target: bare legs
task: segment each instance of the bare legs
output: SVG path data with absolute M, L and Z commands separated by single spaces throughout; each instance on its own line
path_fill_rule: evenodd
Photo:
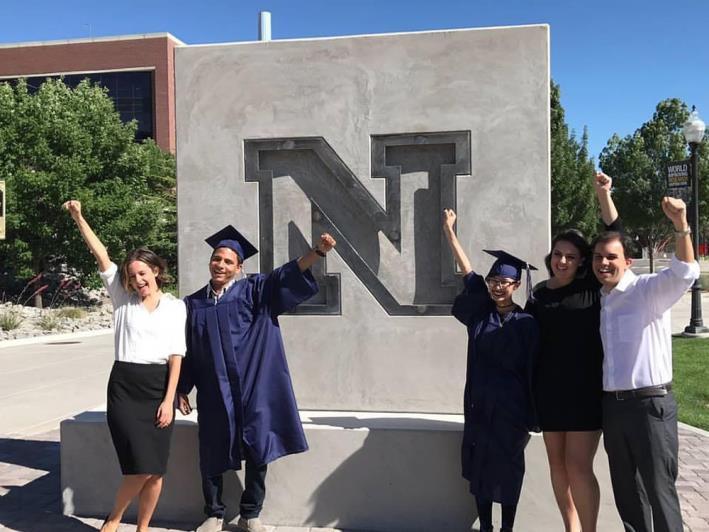
M 133 499 L 138 496 L 138 508 L 137 532 L 147 532 L 149 524 L 158 501 L 162 486 L 162 476 L 154 475 L 124 475 L 123 479 L 115 498 L 114 506 L 109 517 L 101 529 L 101 532 L 116 532 L 124 513 Z
M 543 433 L 549 464 L 553 491 L 562 516 L 566 532 L 595 532 L 600 502 L 599 486 L 593 471 L 593 460 L 599 443 L 600 431 L 580 431 L 576 432 L 547 432 Z

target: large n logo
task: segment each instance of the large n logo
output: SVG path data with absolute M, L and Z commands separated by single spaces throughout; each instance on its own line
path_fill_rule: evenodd
M 280 207 L 274 204 L 274 181 L 289 177 L 309 200 L 311 213 L 311 238 L 306 239 L 295 224 L 289 223 L 288 234 L 289 257 L 299 256 L 322 232 L 330 232 L 338 242 L 337 252 L 389 315 L 443 315 L 449 313 L 451 301 L 457 289 L 454 264 L 440 227 L 442 209 L 456 206 L 456 175 L 470 175 L 470 132 L 453 132 L 371 136 L 371 177 L 385 180 L 385 204 L 383 208 L 326 141 L 321 137 L 256 140 L 245 140 L 245 180 L 259 182 L 260 271 L 270 271 L 274 266 L 274 211 Z M 306 304 L 297 307 L 297 313 L 316 314 L 339 314 L 341 310 L 340 275 L 327 274 L 325 260 L 313 268 L 321 287 L 320 293 Z

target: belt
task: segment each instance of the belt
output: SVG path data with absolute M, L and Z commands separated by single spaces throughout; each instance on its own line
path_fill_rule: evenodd
M 668 383 L 666 384 L 652 386 L 629 390 L 605 391 L 604 395 L 609 396 L 620 401 L 637 398 L 658 397 L 667 395 L 672 389 L 672 383 Z

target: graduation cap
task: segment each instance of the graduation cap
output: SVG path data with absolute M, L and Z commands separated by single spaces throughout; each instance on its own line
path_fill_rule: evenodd
M 531 270 L 537 270 L 537 268 L 530 264 L 502 250 L 482 250 L 489 254 L 496 258 L 496 259 L 486 277 L 487 278 L 497 276 L 514 279 L 516 281 L 520 281 L 523 270 L 526 270 L 526 288 L 528 298 L 531 292 Z
M 231 249 L 236 252 L 242 262 L 259 252 L 241 233 L 239 233 L 232 225 L 228 225 L 209 237 L 204 241 L 214 249 L 225 247 Z

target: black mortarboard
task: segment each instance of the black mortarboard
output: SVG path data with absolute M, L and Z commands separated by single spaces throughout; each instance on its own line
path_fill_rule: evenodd
M 254 255 L 258 253 L 257 249 L 242 235 L 231 225 L 230 224 L 206 239 L 204 241 L 214 249 L 225 247 L 231 249 L 236 252 L 242 262 Z
M 486 277 L 498 276 L 513 279 L 517 281 L 521 280 L 522 271 L 526 269 L 526 287 L 528 298 L 531 291 L 531 270 L 537 270 L 537 268 L 530 264 L 502 250 L 482 250 L 496 258 L 496 259 Z

